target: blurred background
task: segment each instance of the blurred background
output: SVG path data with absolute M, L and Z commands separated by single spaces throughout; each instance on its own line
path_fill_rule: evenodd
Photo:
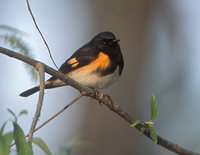
M 103 0 L 99 1 L 93 0 L 60 0 L 36 1 L 30 0 L 31 7 L 37 22 L 51 49 L 53 57 L 59 67 L 75 50 L 86 43 L 96 34 L 103 31 L 111 31 L 121 40 L 120 44 L 123 54 L 125 62 L 124 70 L 120 79 L 110 90 L 106 91 L 113 99 L 115 103 L 119 104 L 124 110 L 128 112 L 136 119 L 148 121 L 150 118 L 150 103 L 151 95 L 155 93 L 158 103 L 159 115 L 155 122 L 155 126 L 159 135 L 190 150 L 200 152 L 200 142 L 199 138 L 200 122 L 199 118 L 200 116 L 200 63 L 199 59 L 200 55 L 200 1 L 194 0 L 187 1 L 177 0 L 145 0 L 141 1 L 137 0 L 128 0 L 124 1 L 118 0 Z M 54 154 L 58 154 L 61 147 L 66 145 L 74 139 L 79 139 L 91 143 L 90 146 L 82 148 L 74 148 L 71 155 L 130 155 L 134 154 L 141 155 L 172 155 L 175 154 L 155 144 L 150 140 L 142 135 L 135 129 L 130 127 L 128 123 L 103 105 L 99 105 L 96 101 L 86 97 L 82 97 L 79 101 L 50 123 L 34 134 L 34 136 L 43 138 Z M 19 118 L 19 123 L 23 128 L 26 133 L 28 133 L 35 111 L 38 97 L 38 93 L 26 98 L 19 97 L 18 94 L 38 83 L 33 80 L 24 63 L 20 61 L 10 58 L 4 55 L 0 55 L 0 68 L 1 74 L 0 87 L 0 126 L 7 120 L 13 117 L 7 110 L 8 107 L 18 114 L 22 109 L 28 109 L 28 115 Z M 11 26 L 27 33 L 21 37 L 27 44 L 35 58 L 55 68 L 50 59 L 48 53 L 44 44 L 37 32 L 27 8 L 25 1 L 9 0 L 0 0 L 0 25 L 4 25 Z M 45 91 L 44 103 L 40 119 L 38 125 L 47 119 L 78 95 L 79 92 L 70 87 L 64 87 Z M 35 154 L 40 155 L 45 154 L 35 145 Z M 0 46 L 11 48 L 1 39 Z M 11 123 L 7 125 L 6 130 L 10 131 L 12 127 Z M 0 34 L 4 34 L 7 32 L 1 30 Z M 51 76 L 46 75 L 46 79 Z

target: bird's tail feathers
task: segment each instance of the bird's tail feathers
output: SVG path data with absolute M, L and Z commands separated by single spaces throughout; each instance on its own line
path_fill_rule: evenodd
M 37 92 L 38 90 L 39 92 L 39 86 L 36 86 L 32 88 L 25 91 L 20 94 L 20 96 L 25 97 L 27 97 Z
M 45 89 L 49 89 L 53 88 L 67 85 L 66 83 L 58 79 L 56 79 L 53 77 L 51 78 L 45 82 Z M 38 86 L 40 85 L 36 86 L 21 93 L 20 96 L 25 97 L 27 97 L 35 93 L 40 90 L 40 86 Z

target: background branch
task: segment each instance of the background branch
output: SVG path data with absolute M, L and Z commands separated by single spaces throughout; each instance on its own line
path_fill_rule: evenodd
M 45 125 L 51 121 L 56 117 L 61 114 L 61 113 L 67 109 L 73 104 L 81 98 L 84 94 L 85 93 L 81 93 L 69 103 L 63 108 L 59 111 L 56 113 L 51 117 L 36 128 L 32 131 L 33 133 L 37 131 Z M 30 131 L 29 134 L 28 134 L 24 137 L 30 137 Z M 15 145 L 15 143 L 14 143 L 10 145 L 12 146 L 11 147 Z
M 47 48 L 50 58 L 57 69 L 58 69 L 58 67 L 55 62 L 53 58 L 49 47 L 42 33 L 39 28 L 39 26 L 38 26 L 34 16 L 32 12 L 31 8 L 29 4 L 29 2 L 30 1 L 26 0 L 28 9 L 31 16 L 33 20 L 34 24 L 42 39 L 44 43 Z
M 80 91 L 81 92 L 85 92 L 87 97 L 88 96 L 91 97 L 97 100 L 105 105 L 124 119 L 131 124 L 133 124 L 136 120 L 131 117 L 128 113 L 121 109 L 119 105 L 115 104 L 113 104 L 111 99 L 109 96 L 102 93 L 96 92 L 93 89 L 83 86 L 72 79 L 69 78 L 65 76 L 61 73 L 45 65 L 44 64 L 45 72 L 65 82 L 74 88 Z M 185 149 L 180 146 L 169 141 L 159 136 L 158 137 L 158 142 L 157 144 L 162 146 L 167 149 L 178 154 L 185 155 L 200 155 L 199 153 L 196 153 Z M 37 65 L 38 61 L 32 59 L 24 56 L 20 54 L 10 50 L 0 47 L 0 53 L 13 57 L 29 64 L 35 67 Z M 151 139 L 148 132 L 145 132 L 144 134 Z M 139 131 L 141 130 L 141 126 L 136 126 L 136 127 Z
M 72 101 L 59 111 L 47 120 L 39 126 L 36 128 L 35 128 L 33 132 L 36 132 L 37 131 L 52 120 L 64 111 L 77 101 L 85 94 L 80 93 L 77 97 L 72 100 Z M 29 134 L 28 134 L 24 137 L 29 137 Z

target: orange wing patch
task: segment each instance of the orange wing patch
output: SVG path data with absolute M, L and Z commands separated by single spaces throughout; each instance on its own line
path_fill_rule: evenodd
M 79 63 L 76 58 L 73 58 L 69 60 L 68 61 L 67 63 L 73 66 L 70 67 L 76 67 Z
M 109 66 L 110 62 L 109 56 L 105 54 L 102 52 L 100 52 L 96 60 L 95 60 L 89 64 L 85 66 L 79 68 L 73 71 L 74 72 L 86 69 L 97 70 L 95 69 L 99 68 L 103 70 L 107 68 Z M 73 65 L 75 65 L 74 67 L 78 65 L 78 64 L 77 65 L 76 63 L 71 66 L 73 67 Z M 76 59 L 74 58 L 70 60 Z M 78 63 L 78 61 L 76 62 Z
M 69 62 L 66 63 L 71 64 L 78 63 L 77 59 L 75 58 L 73 58 L 67 61 Z
M 79 63 L 80 62 L 75 62 L 77 63 L 72 64 L 72 67 L 76 67 Z

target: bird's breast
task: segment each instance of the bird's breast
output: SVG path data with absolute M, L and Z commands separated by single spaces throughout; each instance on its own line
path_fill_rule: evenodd
M 90 69 L 92 68 L 83 69 L 85 70 L 74 71 L 71 73 L 67 74 L 67 76 L 82 84 L 83 85 L 95 88 L 99 90 L 101 90 L 107 88 L 113 84 L 119 77 L 119 66 L 115 71 L 115 72 L 105 75 L 102 76 L 102 75 L 97 72 L 93 72 L 95 71 Z

